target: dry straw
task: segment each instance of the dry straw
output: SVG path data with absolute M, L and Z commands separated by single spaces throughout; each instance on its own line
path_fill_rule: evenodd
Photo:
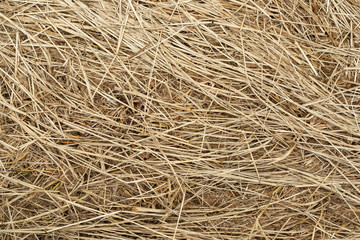
M 0 239 L 292 239 L 360 239 L 360 85 L 359 78 L 360 62 L 360 2 L 356 0 L 171 0 L 158 1 L 144 0 L 7 0 L 0 3 Z

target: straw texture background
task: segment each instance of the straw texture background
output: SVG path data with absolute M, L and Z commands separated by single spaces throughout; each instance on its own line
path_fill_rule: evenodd
M 0 2 L 0 239 L 234 239 L 360 239 L 360 77 L 360 2 L 356 0 L 153 0 L 8 0 Z

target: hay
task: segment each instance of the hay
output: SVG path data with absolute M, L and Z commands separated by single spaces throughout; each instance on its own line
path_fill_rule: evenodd
M 152 1 L 148 0 L 92 1 L 68 0 L 7 0 L 0 3 L 0 239 L 310 239 L 360 239 L 360 191 L 359 187 L 360 143 L 360 64 L 360 2 L 356 0 L 261 0 Z

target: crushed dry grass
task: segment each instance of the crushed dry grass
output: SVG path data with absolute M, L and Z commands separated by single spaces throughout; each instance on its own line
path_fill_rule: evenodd
M 360 2 L 356 0 L 187 0 L 183 1 L 109 0 L 7 0 L 0 3 L 0 239 L 315 239 L 360 239 L 360 234 L 360 39 Z

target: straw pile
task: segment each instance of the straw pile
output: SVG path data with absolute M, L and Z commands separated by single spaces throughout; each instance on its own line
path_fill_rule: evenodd
M 356 0 L 205 0 L 201 1 L 145 0 L 27 0 L 0 1 L 0 239 L 360 239 L 360 80 L 359 76 L 360 64 L 360 2 Z

